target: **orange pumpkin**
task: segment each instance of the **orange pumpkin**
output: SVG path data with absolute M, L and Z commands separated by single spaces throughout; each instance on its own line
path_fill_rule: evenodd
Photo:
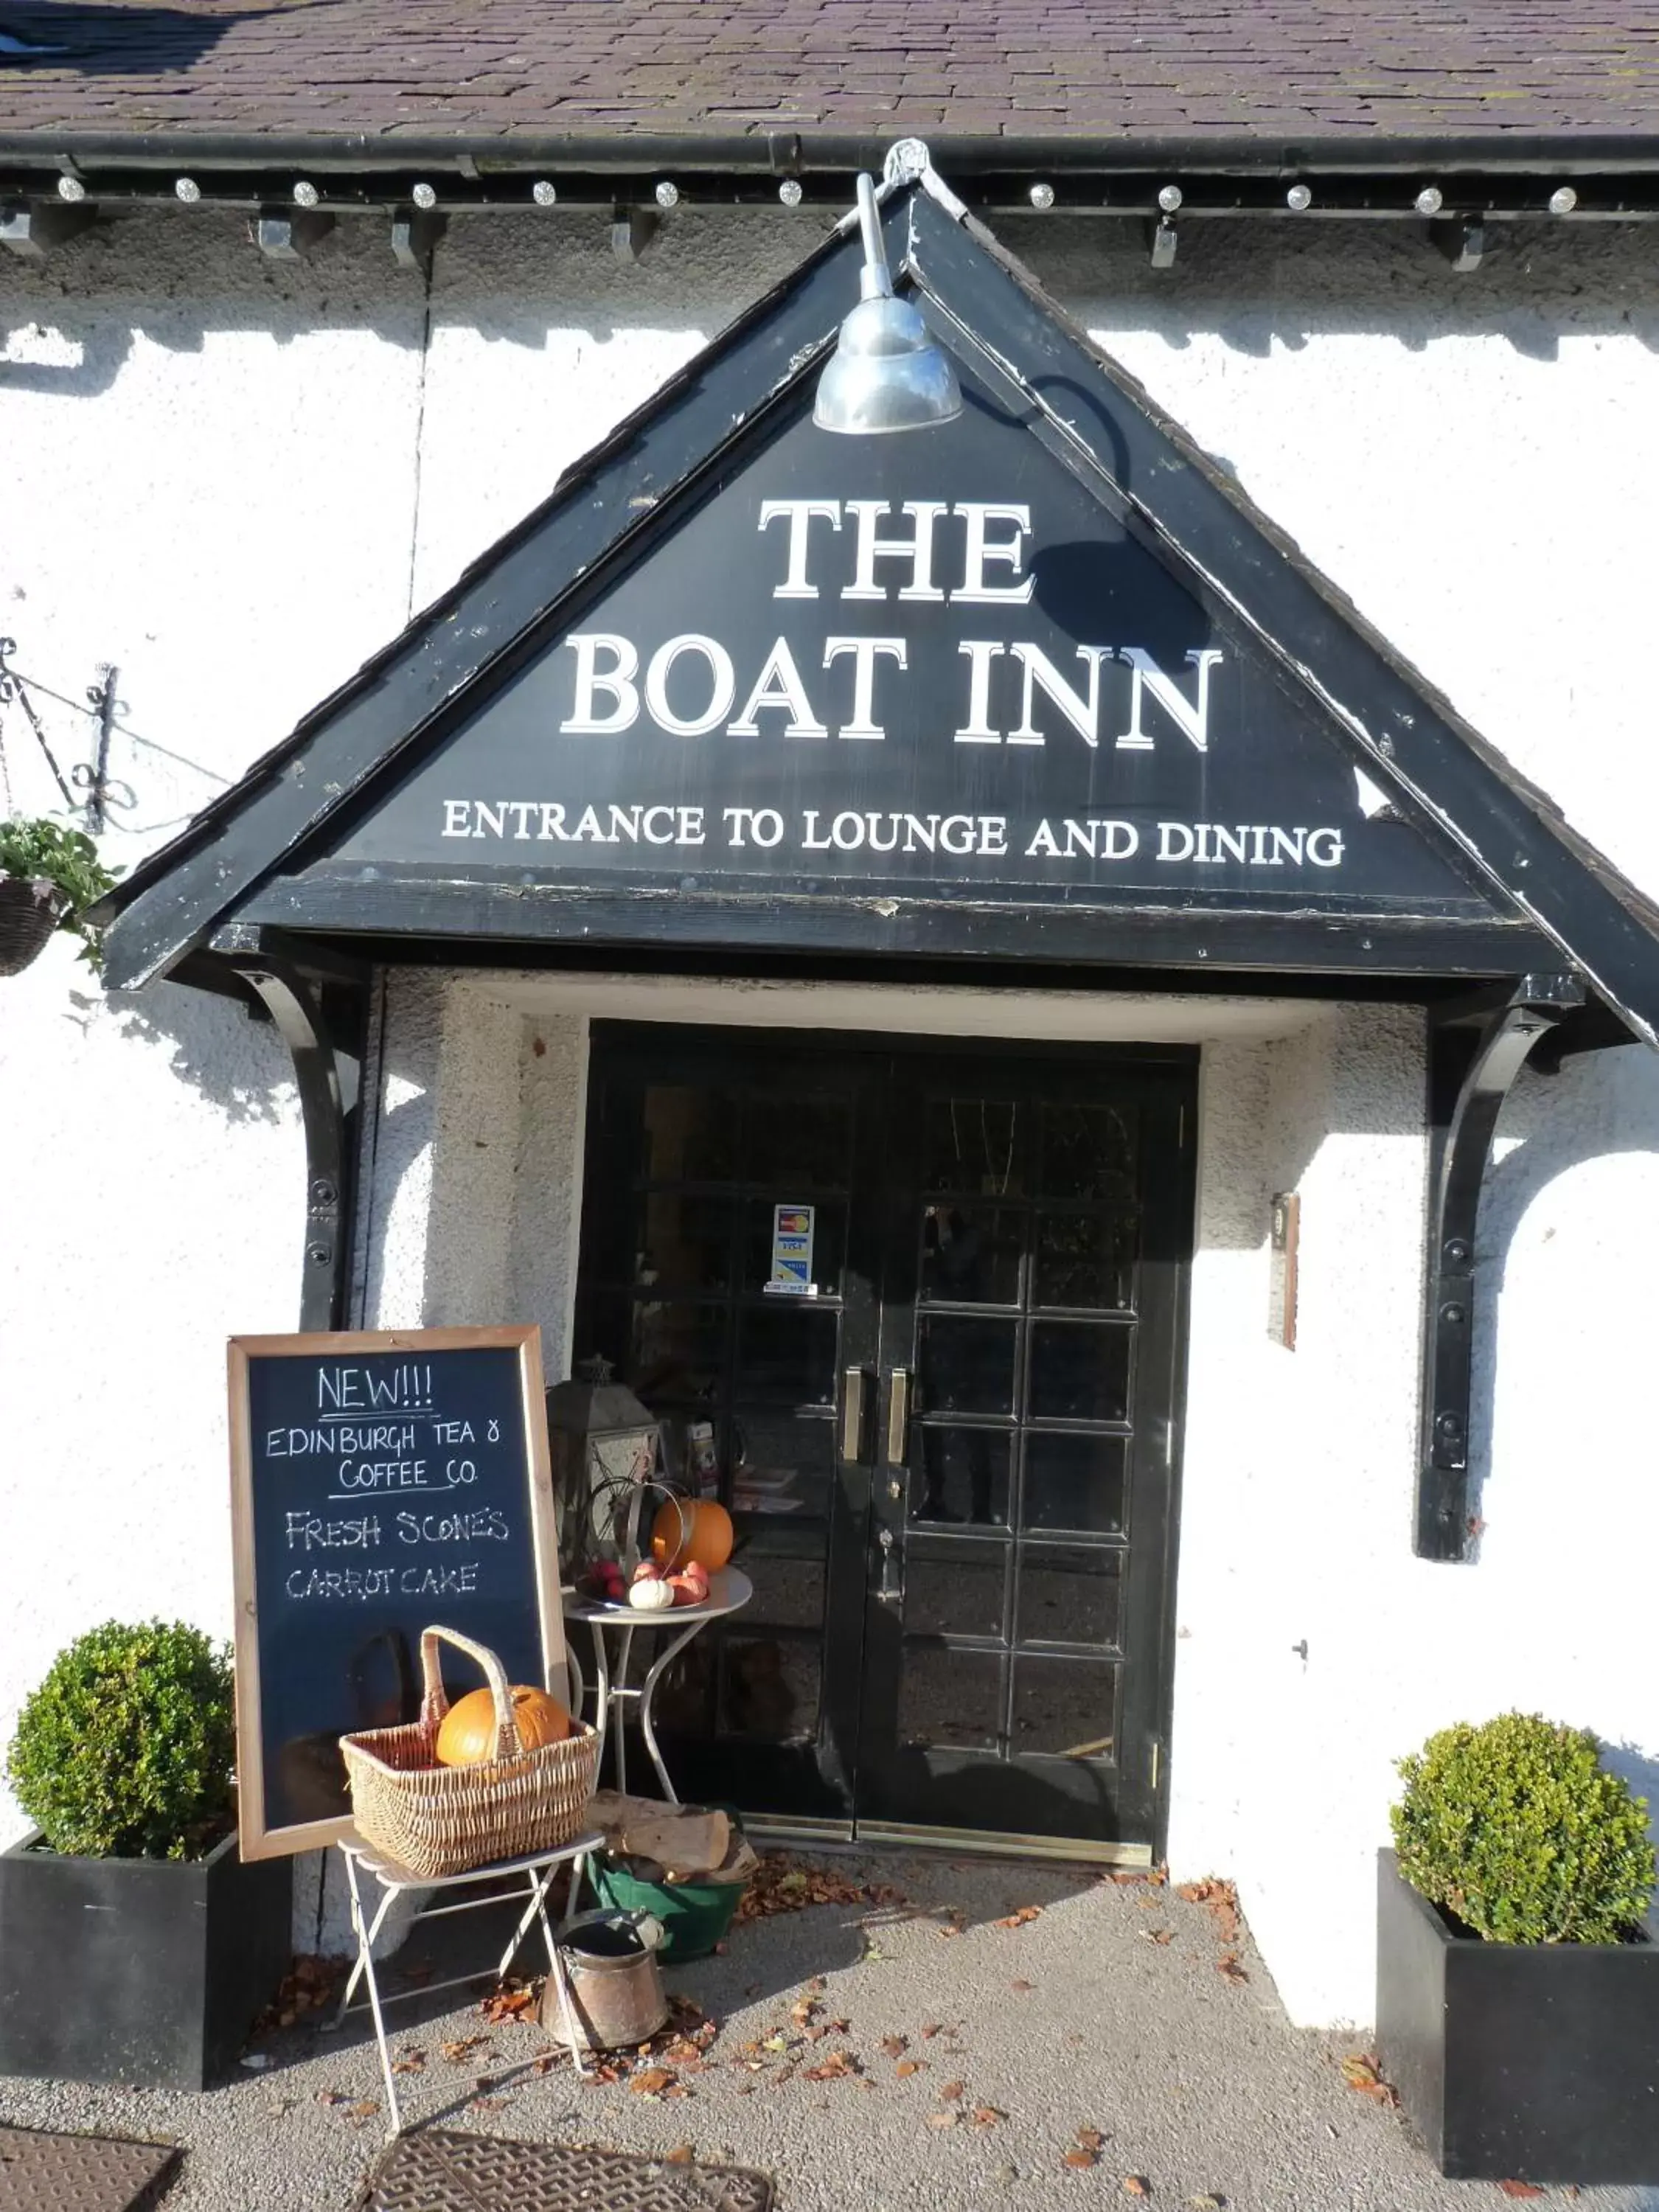
M 661 1566 L 675 1571 L 694 1559 L 713 1575 L 727 1565 L 733 1547 L 734 1533 L 732 1519 L 724 1506 L 713 1500 L 669 1499 L 658 1512 L 653 1526 L 652 1554 Z
M 471 1692 L 453 1704 L 440 1725 L 434 1749 L 437 1762 L 447 1766 L 463 1767 L 492 1759 L 495 1757 L 496 1728 L 493 1695 L 487 1686 Z M 530 1686 L 514 1686 L 511 1692 L 514 1712 L 522 1747 L 526 1752 L 567 1739 L 572 1729 L 568 1711 L 545 1691 Z

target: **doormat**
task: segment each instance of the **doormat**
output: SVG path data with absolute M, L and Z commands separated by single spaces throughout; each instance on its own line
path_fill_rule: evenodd
M 699 2166 L 572 2146 L 529 2143 L 432 2130 L 398 2138 L 370 2175 L 357 2212 L 772 2212 L 774 2196 L 770 2178 L 757 2171 L 725 2166 Z
M 0 2127 L 0 2212 L 149 2212 L 161 2200 L 181 2154 L 175 2146 Z

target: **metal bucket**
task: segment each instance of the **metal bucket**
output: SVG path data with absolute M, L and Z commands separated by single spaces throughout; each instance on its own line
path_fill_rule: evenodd
M 654 1955 L 665 1936 L 661 1923 L 647 1912 L 599 1910 L 579 1915 L 557 1933 L 556 1948 L 568 1996 L 561 1994 L 559 1974 L 548 1976 L 542 2000 L 541 2027 L 556 2042 L 590 2051 L 623 2048 L 647 2042 L 665 2024 L 669 2012 Z

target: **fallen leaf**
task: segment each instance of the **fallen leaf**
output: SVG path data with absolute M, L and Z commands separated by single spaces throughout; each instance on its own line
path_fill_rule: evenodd
M 676 2076 L 665 2067 L 652 2067 L 635 2075 L 629 2081 L 629 2093 L 643 2095 L 659 2095 L 674 2084 Z
M 1546 2193 L 1543 2188 L 1521 2180 L 1505 2179 L 1498 2183 L 1499 2188 L 1505 2195 L 1513 2198 L 1536 2198 L 1543 2197 Z
M 1143 2176 L 1130 2173 L 1123 2178 L 1121 2187 L 1124 2193 L 1137 2197 L 1148 2197 L 1151 2194 L 1151 2185 Z
M 380 2100 L 370 2098 L 358 2100 L 347 2106 L 348 2116 L 356 2120 L 365 2120 L 377 2113 L 380 2110 Z
M 1190 2212 L 1224 2212 L 1227 2200 L 1217 2192 L 1207 2192 L 1190 2197 L 1187 2201 Z
M 998 2108 L 985 2105 L 975 2106 L 970 2116 L 974 2124 L 981 2128 L 994 2125 L 1007 2117 Z
M 392 2072 L 403 2074 L 411 2074 L 423 2069 L 425 2063 L 425 2052 L 421 2050 L 410 2050 L 404 2052 L 392 2062 Z
M 901 2034 L 890 2034 L 882 2038 L 880 2047 L 884 2056 L 897 2059 L 908 2049 L 908 2038 Z
M 1230 1981 L 1239 1984 L 1248 1983 L 1249 1977 L 1234 1953 L 1224 1954 L 1218 1962 L 1218 1971 Z
M 690 2142 L 674 2146 L 665 2154 L 665 2163 L 678 2165 L 690 2165 L 693 2160 L 696 2148 Z
M 850 2021 L 843 2016 L 830 2021 L 826 2024 L 830 2033 L 845 2035 L 850 2029 Z
M 1078 2128 L 1075 2133 L 1075 2141 L 1079 2147 L 1095 2152 L 1099 2152 L 1106 2138 L 1101 2130 L 1094 2127 L 1085 2126 Z
M 503 1988 L 489 1994 L 481 2002 L 480 2009 L 484 2018 L 493 2023 L 528 2017 L 535 2012 L 539 1995 L 539 1990 L 534 1986 L 520 1989 Z
M 1174 1931 L 1168 1928 L 1144 1929 L 1139 1931 L 1144 1938 L 1161 1946 L 1167 1946 L 1173 1942 Z
M 1012 1914 L 997 1920 L 994 1924 L 1000 1929 L 1014 1929 L 1024 1925 L 1042 1914 L 1042 1907 L 1036 1905 L 1027 1905 L 1018 1909 Z
M 942 2100 L 951 2101 L 959 2100 L 964 2094 L 965 2083 L 959 2080 L 955 2080 L 941 2086 L 939 2093 Z
M 1351 2055 L 1340 2060 L 1340 2071 L 1347 2086 L 1390 2106 L 1398 2105 L 1398 2097 L 1392 2086 L 1382 2079 L 1376 2060 L 1370 2056 Z
M 444 2043 L 441 2046 L 441 2056 L 449 2063 L 462 2063 L 474 2051 L 488 2046 L 490 2039 L 483 2035 L 474 2035 Z
M 922 2069 L 922 2062 L 909 2058 L 899 2060 L 895 2069 L 896 2075 L 900 2078 L 909 2078 Z
M 925 2039 L 932 2039 L 943 2032 L 943 2023 L 933 2022 L 923 2026 L 921 2030 L 921 2037 Z
M 845 2078 L 857 2074 L 861 2070 L 857 2057 L 849 2051 L 843 2050 L 833 2052 L 818 2064 L 805 2069 L 805 2078 L 817 2081 Z
M 934 2112 L 927 2115 L 927 2124 L 933 2129 L 944 2129 L 954 2127 L 957 2123 L 959 2116 L 955 2111 L 945 2110 Z
M 507 2109 L 507 2100 L 489 2095 L 478 2095 L 470 2100 L 470 2109 L 479 2111 L 499 2111 Z
M 1097 2162 L 1097 2152 L 1079 2145 L 1067 2149 L 1063 2155 L 1063 2163 L 1068 2166 L 1079 2169 L 1093 2167 Z
M 1236 1888 L 1232 1882 L 1212 1879 L 1180 1885 L 1176 1893 L 1187 1902 L 1201 1905 L 1211 1913 L 1220 1942 L 1229 1944 L 1237 1942 L 1242 1925 Z
M 1027 1979 L 1016 1979 L 1011 1982 L 1010 1988 L 1016 1993 L 1030 1993 L 1036 1985 Z
M 808 2026 L 820 2008 L 815 2001 L 809 1997 L 804 1997 L 797 2002 L 791 2008 L 791 2019 L 797 2027 L 804 2028 Z
M 827 1988 L 827 1978 L 820 1974 L 811 1978 L 805 1985 L 808 1994 L 822 1995 Z

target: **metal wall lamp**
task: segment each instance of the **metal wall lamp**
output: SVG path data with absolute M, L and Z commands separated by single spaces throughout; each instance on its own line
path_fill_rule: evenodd
M 820 376 L 814 410 L 814 422 L 825 430 L 854 435 L 881 434 L 932 427 L 952 421 L 962 413 L 963 399 L 956 375 L 914 305 L 895 295 L 880 230 L 873 182 L 862 173 L 857 179 L 858 212 L 865 256 L 859 302 L 842 324 L 834 354 Z

